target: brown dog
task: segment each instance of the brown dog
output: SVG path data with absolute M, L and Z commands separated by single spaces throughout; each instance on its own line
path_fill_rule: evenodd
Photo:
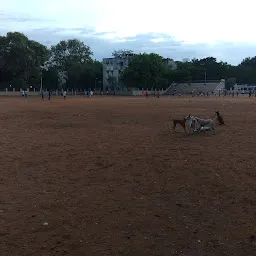
M 186 133 L 186 125 L 185 127 L 186 122 L 185 118 L 181 119 L 180 120 L 178 119 L 173 119 L 173 128 L 175 132 L 175 128 L 177 124 L 180 124 L 183 128 Z
M 219 125 L 224 125 L 224 121 L 220 114 L 219 115 L 219 111 L 216 111 L 217 120 L 219 123 Z

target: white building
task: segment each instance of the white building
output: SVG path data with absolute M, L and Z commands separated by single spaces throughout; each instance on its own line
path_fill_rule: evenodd
M 124 69 L 127 68 L 134 54 L 130 53 L 132 54 L 126 54 L 121 56 L 110 58 L 104 58 L 103 61 L 103 89 L 105 90 L 109 90 L 120 89 L 120 76 Z

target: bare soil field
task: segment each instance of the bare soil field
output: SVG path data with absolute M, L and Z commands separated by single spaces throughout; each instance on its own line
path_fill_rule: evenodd
M 249 256 L 256 255 L 256 98 L 186 98 L 164 97 L 160 98 L 102 97 L 92 98 L 70 97 L 65 101 L 61 98 L 42 101 L 38 98 L 0 98 L 0 146 L 1 150 L 0 163 L 0 256 L 60 256 L 64 255 L 77 256 L 83 255 L 94 256 L 122 255 L 133 256 L 163 256 L 176 255 L 183 256 L 240 255 Z M 213 119 L 215 110 L 219 110 L 227 125 L 216 127 L 216 136 L 210 133 L 188 136 L 178 125 L 176 134 L 170 128 L 172 118 L 180 118 L 189 114 Z

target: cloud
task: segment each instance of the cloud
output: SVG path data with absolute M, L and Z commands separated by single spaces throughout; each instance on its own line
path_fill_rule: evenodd
M 51 21 L 51 20 L 44 19 L 30 16 L 31 15 L 25 15 L 17 13 L 6 13 L 2 10 L 0 10 L 0 22 L 7 22 L 5 23 L 9 24 L 13 22 L 18 23 L 40 22 L 44 22 Z
M 185 58 L 198 58 L 213 56 L 220 60 L 235 64 L 239 63 L 244 57 L 256 55 L 256 36 L 253 32 L 255 0 L 225 0 L 208 1 L 204 0 L 158 0 L 157 6 L 154 1 L 139 0 L 96 0 L 92 1 L 86 0 L 46 0 L 42 1 L 28 0 L 0 0 L 0 34 L 5 34 L 10 31 L 17 31 L 25 33 L 28 37 L 49 46 L 57 43 L 61 40 L 72 38 L 78 38 L 90 46 L 96 58 L 100 60 L 104 57 L 110 57 L 113 50 L 124 49 L 130 49 L 136 52 L 155 52 L 165 57 L 170 57 L 177 60 Z
M 249 44 L 228 42 L 221 42 L 210 45 L 205 43 L 197 44 L 188 44 L 182 41 L 178 41 L 174 39 L 169 35 L 153 33 L 140 34 L 135 36 L 124 37 L 112 36 L 110 38 L 107 36 L 115 34 L 114 32 L 104 32 L 98 33 L 95 29 L 82 27 L 72 28 L 53 28 L 45 27 L 47 28 L 34 29 L 23 31 L 30 39 L 38 41 L 49 47 L 52 45 L 56 44 L 61 40 L 77 38 L 85 43 L 85 44 L 90 46 L 96 59 L 101 61 L 103 58 L 110 57 L 114 50 L 125 49 L 131 49 L 136 53 L 140 53 L 147 52 L 145 53 L 155 52 L 165 57 L 169 57 L 177 60 L 181 60 L 185 58 L 193 59 L 194 58 L 202 58 L 210 56 L 216 57 L 219 60 L 226 61 L 232 64 L 236 64 L 240 63 L 242 59 L 248 56 L 256 56 L 256 47 L 253 43 Z M 0 35 L 9 32 L 7 28 L 5 32 L 0 27 Z

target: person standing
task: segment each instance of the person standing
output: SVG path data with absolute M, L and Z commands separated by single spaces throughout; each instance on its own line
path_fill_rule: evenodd
M 48 90 L 48 100 L 52 99 L 51 98 L 51 90 Z
M 66 100 L 66 93 L 67 95 L 66 89 L 63 93 L 64 100 Z
M 45 91 L 41 90 L 41 99 L 44 100 L 44 92 Z

